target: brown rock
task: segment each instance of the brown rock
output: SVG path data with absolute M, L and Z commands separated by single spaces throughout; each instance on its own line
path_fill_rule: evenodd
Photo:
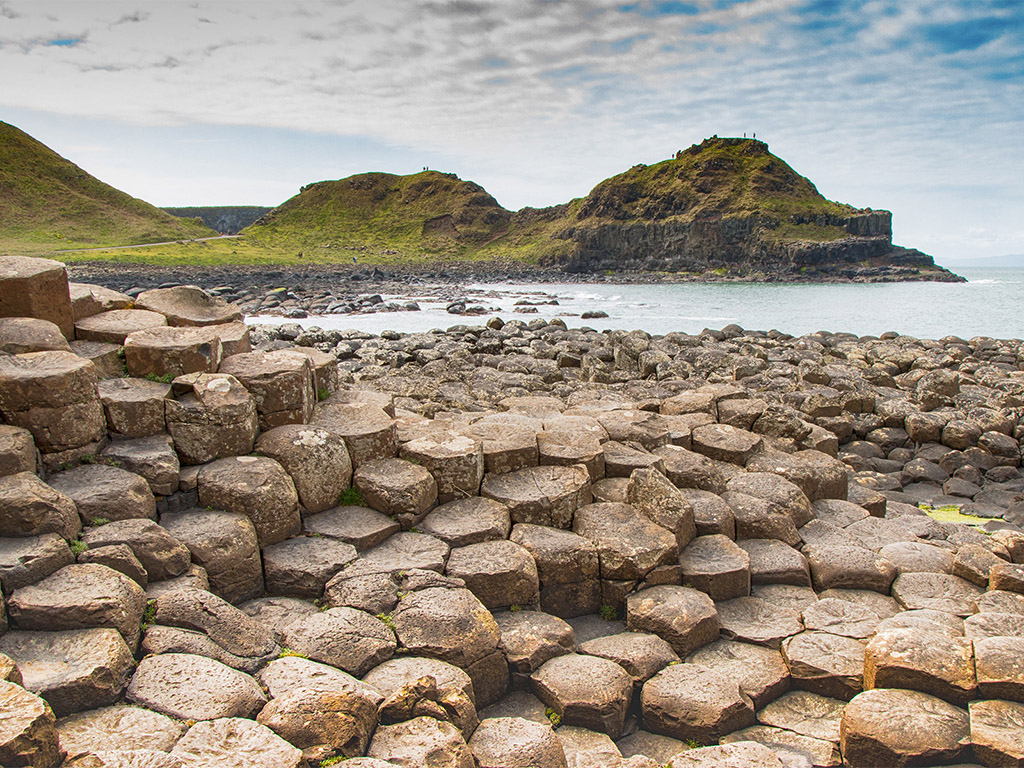
M 340 668 L 356 676 L 360 676 L 391 657 L 396 649 L 395 633 L 382 621 L 367 613 L 352 608 L 338 607 L 315 613 L 291 623 L 284 631 L 285 646 L 311 659 Z
M 798 634 L 785 641 L 782 647 L 791 675 L 794 687 L 834 699 L 849 700 L 864 689 L 864 643 L 848 637 L 822 632 L 809 631 Z
M 755 721 L 753 705 L 734 680 L 695 664 L 684 663 L 667 667 L 649 680 L 643 687 L 641 695 L 641 715 L 645 726 L 648 730 L 683 740 L 691 740 L 705 744 L 713 743 L 729 732 L 752 725 Z
M 534 694 L 557 713 L 563 723 L 585 727 L 617 738 L 621 736 L 625 718 L 632 694 L 632 679 L 622 667 L 609 660 L 592 656 L 569 654 L 552 658 L 531 676 Z
M 392 725 L 381 726 L 377 730 L 369 747 L 368 756 L 381 759 L 400 766 L 412 766 L 431 765 L 437 768 L 476 768 L 472 753 L 457 728 L 449 723 L 436 720 L 430 717 L 418 717 L 412 720 Z
M 173 398 L 165 403 L 166 424 L 183 464 L 201 464 L 218 458 L 248 454 L 252 449 L 258 429 L 255 400 L 234 376 L 196 373 L 177 378 L 172 385 Z
M 241 312 L 220 299 L 211 296 L 200 288 L 192 285 L 181 285 L 173 287 L 149 290 L 139 294 L 135 301 L 135 306 L 142 310 L 157 312 L 166 317 L 170 326 L 206 326 L 236 322 L 242 319 Z
M 748 595 L 750 591 L 750 559 L 746 552 L 725 536 L 717 534 L 697 537 L 680 553 L 679 560 L 682 570 L 682 580 L 687 584 L 706 593 L 714 600 L 724 600 Z
M 702 647 L 686 657 L 686 661 L 717 672 L 737 682 L 742 692 L 751 698 L 755 708 L 763 706 L 776 699 L 790 688 L 790 672 L 782 653 L 778 650 L 725 639 L 721 639 Z
M 400 454 L 403 458 L 418 462 L 432 474 L 437 483 L 439 503 L 478 495 L 484 471 L 484 460 L 481 442 L 464 435 L 452 433 L 443 436 L 423 437 L 407 442 L 401 447 Z
M 158 313 L 139 309 L 117 309 L 103 312 L 80 320 L 75 323 L 75 334 L 78 340 L 103 342 L 123 345 L 127 336 L 136 331 L 167 325 L 166 317 Z
M 986 765 L 999 766 L 1010 766 L 1024 764 L 1024 704 L 1004 701 L 976 701 L 970 703 L 970 736 L 975 755 Z
M 113 544 L 127 544 L 146 570 L 149 577 L 154 581 L 177 577 L 185 573 L 190 564 L 190 555 L 188 549 L 161 526 L 150 520 L 131 519 L 112 522 L 93 528 L 84 534 L 83 539 L 90 547 L 100 547 Z
M 189 654 L 168 653 L 145 657 L 139 664 L 126 693 L 128 700 L 173 717 L 189 720 L 212 720 L 222 717 L 252 717 L 265 705 L 266 698 L 255 679 L 212 659 Z
M 248 515 L 253 522 L 261 548 L 276 543 L 298 533 L 301 528 L 297 494 L 293 482 L 280 464 L 270 458 L 241 456 L 217 460 L 204 466 L 199 473 L 198 486 L 200 505 Z
M 68 540 L 76 538 L 81 529 L 81 521 L 74 503 L 70 498 L 42 482 L 38 477 L 28 471 L 0 477 L 0 535 L 15 537 L 32 536 L 50 533 L 56 533 Z
M 463 580 L 468 588 L 489 609 L 518 605 L 533 605 L 539 602 L 539 580 L 535 561 L 526 549 L 512 541 L 502 540 L 469 545 L 452 549 L 446 567 L 446 574 Z
M 545 466 L 531 467 L 502 475 L 488 475 L 483 481 L 480 494 L 508 506 L 513 523 L 530 523 L 567 529 L 571 527 L 574 513 L 580 506 L 590 503 L 591 497 L 589 474 L 581 464 L 571 467 Z
M 388 516 L 392 516 L 406 529 L 418 523 L 438 500 L 438 488 L 434 476 L 424 467 L 404 459 L 387 458 L 365 462 L 359 466 L 353 477 L 353 482 L 368 506 Z
M 112 441 L 102 450 L 101 455 L 108 461 L 116 462 L 120 468 L 138 475 L 146 480 L 154 494 L 166 496 L 173 493 L 179 489 L 180 472 L 181 467 L 171 439 L 167 434 L 162 433 L 145 437 Z
M 629 504 L 595 503 L 578 508 L 573 522 L 574 532 L 590 540 L 598 549 L 601 577 L 605 579 L 628 580 L 641 579 L 656 567 L 672 563 L 679 557 L 675 534 L 641 516 Z
M 549 725 L 535 722 L 519 717 L 493 717 L 482 720 L 469 742 L 469 747 L 480 768 L 566 768 L 567 764 L 563 748 Z
M 61 764 L 64 754 L 59 745 L 53 712 L 43 699 L 10 682 L 0 681 L 0 710 L 5 714 L 0 720 L 0 764 L 8 766 L 28 766 L 32 768 L 56 768 Z
M 168 752 L 185 731 L 185 725 L 161 714 L 140 707 L 119 704 L 93 709 L 63 718 L 57 724 L 61 746 L 71 756 L 101 751 L 150 749 L 162 752 Z
M 0 263 L 0 317 L 32 317 L 47 320 L 57 325 L 63 335 L 69 339 L 74 337 L 73 318 L 65 265 L 59 261 L 19 256 L 3 256 Z
M 31 432 L 25 428 L 8 425 L 0 425 L 0 478 L 21 472 L 35 473 L 38 466 L 39 458 Z
M 125 294 L 100 285 L 72 282 L 68 285 L 74 320 L 76 322 L 87 317 L 107 311 L 118 309 L 125 309 L 131 306 L 133 300 Z
M 626 601 L 626 619 L 630 629 L 653 633 L 667 641 L 681 658 L 697 649 L 719 639 L 719 620 L 714 604 L 707 595 L 694 589 L 670 585 L 662 585 L 641 590 L 629 596 Z
M 351 404 L 337 404 L 325 402 L 316 406 L 312 423 L 338 434 L 345 440 L 353 466 L 356 470 L 361 464 L 375 460 L 394 457 L 397 452 L 397 438 L 394 419 L 383 410 L 372 405 L 355 403 Z
M 0 352 L 11 354 L 19 354 L 42 351 L 71 351 L 71 347 L 56 324 L 48 321 L 31 317 L 0 317 Z
M 183 764 L 191 768 L 301 768 L 304 762 L 302 753 L 261 724 L 241 717 L 225 717 L 197 723 L 176 743 L 171 755 L 181 757 Z
M 678 547 L 682 550 L 696 535 L 693 508 L 682 493 L 662 473 L 652 469 L 638 469 L 631 475 L 627 488 L 627 499 L 629 504 L 652 522 L 675 534 Z
M 142 379 L 126 378 L 112 378 L 99 382 L 98 389 L 108 429 L 111 433 L 125 437 L 143 437 L 164 432 L 166 428 L 165 415 L 165 402 L 172 390 L 169 384 Z
M 284 425 L 263 433 L 259 437 L 255 446 L 256 451 L 279 462 L 293 480 L 303 508 L 310 514 L 321 512 L 335 506 L 340 493 L 349 487 L 352 475 L 352 466 L 344 440 L 328 430 L 299 425 Z
M 84 464 L 69 470 L 51 475 L 50 486 L 73 500 L 83 521 L 87 524 L 93 524 L 92 520 L 123 521 L 135 519 L 154 519 L 156 515 L 156 504 L 154 496 L 147 481 L 138 475 L 120 468 L 102 463 Z
M 286 692 L 273 698 L 260 712 L 256 720 L 299 749 L 307 760 L 324 760 L 335 756 L 356 757 L 364 754 L 377 723 L 377 702 L 363 691 L 337 691 L 313 690 L 300 688 Z

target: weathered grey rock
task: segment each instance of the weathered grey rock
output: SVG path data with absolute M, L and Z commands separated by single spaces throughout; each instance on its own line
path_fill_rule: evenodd
M 39 457 L 31 432 L 22 427 L 6 425 L 0 425 L 0 478 L 22 472 L 35 473 L 39 462 Z
M 453 547 L 462 547 L 474 544 L 508 538 L 511 528 L 511 522 L 508 510 L 505 506 L 482 496 L 448 502 L 430 511 L 418 526 L 421 531 L 439 538 Z
M 41 351 L 71 351 L 68 341 L 62 334 L 59 327 L 53 322 L 33 317 L 0 317 L 0 352 L 11 354 L 20 354 Z
M 976 686 L 974 666 L 974 653 L 971 641 L 962 637 L 950 637 L 944 634 L 916 628 L 887 629 L 875 635 L 865 648 L 864 672 L 864 688 L 901 688 L 921 691 L 959 705 L 964 705 L 974 697 Z
M 352 475 L 351 462 L 343 439 L 330 431 L 310 426 L 293 424 L 280 426 L 261 434 L 257 440 L 255 449 L 258 453 L 269 457 L 281 464 L 292 479 L 304 510 L 311 515 L 336 506 L 339 495 L 349 487 Z
M 263 590 L 263 568 L 255 529 L 249 517 L 240 513 L 196 508 L 179 513 L 162 515 L 161 522 L 168 533 L 187 547 L 192 560 L 207 571 L 211 591 L 229 602 L 235 603 L 258 596 Z
M 255 678 L 209 658 L 188 654 L 167 653 L 147 657 L 141 661 L 132 678 L 126 694 L 128 700 L 173 717 L 189 720 L 211 720 L 222 717 L 253 717 L 267 701 Z
M 755 538 L 776 539 L 795 547 L 801 543 L 801 538 L 790 516 L 780 507 L 769 500 L 727 490 L 721 497 L 732 509 L 738 539 L 751 539 Z
M 411 766 L 431 765 L 440 768 L 476 768 L 472 753 L 457 728 L 450 723 L 439 721 L 429 717 L 418 717 L 402 723 L 378 727 L 369 748 L 368 756 L 388 761 L 396 766 Z
M 864 589 L 888 594 L 898 571 L 893 564 L 867 549 L 856 547 L 816 544 L 805 548 L 805 552 L 815 588 L 819 591 L 833 588 Z
M 706 593 L 714 600 L 724 600 L 748 595 L 750 591 L 750 561 L 747 553 L 724 535 L 716 534 L 696 537 L 679 555 L 683 582 Z
M 728 639 L 733 639 L 778 648 L 783 640 L 802 631 L 803 627 L 799 613 L 789 608 L 775 606 L 760 598 L 746 596 L 716 603 L 716 607 L 718 614 L 721 634 Z
M 354 474 L 354 483 L 368 506 L 386 515 L 394 517 L 405 529 L 418 523 L 438 499 L 437 483 L 429 471 L 422 466 L 403 459 L 387 458 L 362 463 Z
M 186 730 L 186 725 L 164 715 L 139 707 L 122 704 L 116 704 L 74 714 L 61 719 L 57 724 L 61 748 L 65 750 L 70 758 L 78 755 L 100 751 L 118 751 L 148 749 L 167 753 Z
M 758 472 L 767 472 L 783 476 L 801 488 L 810 501 L 826 498 L 846 499 L 847 494 L 847 481 L 845 464 L 829 456 L 816 450 L 806 450 L 791 454 L 783 453 L 769 448 L 753 455 L 747 463 L 747 471 Z
M 632 696 L 632 678 L 622 667 L 610 660 L 593 656 L 569 654 L 552 658 L 532 674 L 531 680 L 534 693 L 558 714 L 562 722 L 568 725 L 576 725 L 604 733 L 613 738 L 621 737 L 627 710 Z
M 418 569 L 441 572 L 444 568 L 450 549 L 442 540 L 425 534 L 410 532 L 400 532 L 392 535 L 380 544 L 365 551 L 342 572 L 334 578 L 341 580 L 369 574 L 388 573 Z
M 130 647 L 134 647 L 138 639 L 140 623 L 145 605 L 145 593 L 135 582 L 118 572 L 99 564 L 73 564 L 62 568 L 38 583 L 15 590 L 8 602 L 8 610 L 11 618 L 22 630 L 40 630 L 49 631 L 106 627 L 117 629 Z
M 365 683 L 343 671 L 330 666 L 297 656 L 284 655 L 266 664 L 257 675 L 259 681 L 264 687 L 271 698 L 280 698 L 291 692 L 302 690 L 311 690 L 331 693 L 354 692 L 373 701 L 377 705 L 385 698 L 375 686 Z
M 221 361 L 222 348 L 219 336 L 210 329 L 194 328 L 175 328 L 159 326 L 128 333 L 123 345 L 125 364 L 130 376 L 141 378 L 148 376 L 178 376 L 195 372 L 216 373 Z
M 457 727 L 464 738 L 471 736 L 479 723 L 474 704 L 465 694 L 456 689 L 448 687 L 439 690 L 435 679 L 430 676 L 421 676 L 420 678 L 404 685 L 397 691 L 383 701 L 379 708 L 379 715 L 381 724 L 390 724 L 407 721 L 420 716 L 429 716 L 441 721 L 449 722 Z
M 61 568 L 74 562 L 74 558 L 67 544 L 61 536 L 55 533 L 49 533 L 38 536 L 0 539 L 0 584 L 6 594 L 17 589 L 40 581 Z
M 578 508 L 591 502 L 589 473 L 581 464 L 570 467 L 550 466 L 530 467 L 502 475 L 488 475 L 484 478 L 481 489 L 481 495 L 507 505 L 513 523 L 529 523 L 567 529 L 571 527 L 574 514 Z
M 784 693 L 790 686 L 790 673 L 783 655 L 779 650 L 726 639 L 721 639 L 696 650 L 685 659 L 686 661 L 720 673 L 738 683 L 742 692 L 751 698 L 755 707 L 761 707 Z
M 287 647 L 313 660 L 331 665 L 357 676 L 361 676 L 394 654 L 397 646 L 394 633 L 384 622 L 367 613 L 352 608 L 338 607 L 313 614 L 289 624 L 284 632 L 284 640 Z
M 177 491 L 179 487 L 180 471 L 180 462 L 171 439 L 167 434 L 161 433 L 145 437 L 114 440 L 102 449 L 101 454 L 106 460 L 114 462 L 122 469 L 140 476 L 146 480 L 153 494 L 167 496 Z
M 243 455 L 252 451 L 258 428 L 255 400 L 240 382 L 231 375 L 196 373 L 178 377 L 172 384 L 172 398 L 165 402 L 165 416 L 166 424 L 182 463 L 187 465 L 200 464 L 224 457 Z
M 306 356 L 291 354 L 284 350 L 243 353 L 225 358 L 220 367 L 221 373 L 235 377 L 254 397 L 261 430 L 267 430 L 286 424 L 306 424 L 311 420 L 316 402 L 316 394 L 314 390 L 312 365 Z
M 144 437 L 164 432 L 166 428 L 165 411 L 165 400 L 170 396 L 171 386 L 166 383 L 139 378 L 110 378 L 98 382 L 98 390 L 108 431 L 115 435 L 128 438 Z
M 993 612 L 998 613 L 1011 613 L 1024 615 L 1024 597 L 1016 593 L 992 589 L 977 597 L 976 608 L 979 613 Z
M 53 712 L 43 699 L 27 691 L 19 685 L 5 681 L 0 681 L 0 710 L 5 714 L 0 720 L 0 764 L 12 766 L 29 766 L 33 768 L 56 768 L 63 761 L 63 752 L 59 745 Z
M 121 519 L 90 529 L 81 538 L 90 548 L 118 544 L 127 544 L 146 570 L 150 579 L 157 581 L 183 575 L 190 565 L 190 553 L 186 546 L 169 533 L 166 529 L 151 520 L 137 519 Z
M 414 656 L 398 656 L 382 663 L 363 676 L 363 682 L 371 686 L 385 697 L 393 696 L 409 683 L 414 682 L 424 676 L 428 676 L 434 679 L 439 690 L 454 689 L 475 703 L 475 693 L 471 678 L 459 667 L 437 659 Z
M 653 633 L 666 640 L 680 657 L 684 657 L 697 649 L 719 639 L 719 622 L 714 603 L 705 593 L 690 588 L 668 585 L 662 585 L 641 590 L 629 596 L 626 601 L 626 619 L 630 629 Z
M 907 610 L 922 608 L 928 608 L 961 616 L 968 616 L 974 612 L 975 603 L 982 593 L 980 588 L 956 576 L 932 573 L 906 573 L 898 576 L 892 584 L 892 596 Z
M 99 706 L 110 705 L 120 698 L 134 667 L 133 655 L 119 633 L 112 629 L 87 629 L 58 632 L 9 632 L 0 637 L 0 652 L 8 655 L 16 662 L 22 675 L 24 687 L 44 698 L 58 717 Z
M 181 758 L 186 766 L 198 768 L 301 768 L 304 762 L 302 752 L 276 735 L 268 728 L 254 721 L 240 717 L 229 716 L 196 723 L 176 744 L 171 754 Z
M 602 450 L 605 467 L 605 474 L 609 477 L 629 477 L 636 469 L 651 468 L 664 472 L 664 462 L 662 458 L 643 449 L 635 448 L 631 445 L 613 440 L 609 440 L 602 445 Z
M 873 634 L 881 619 L 876 612 L 864 606 L 836 598 L 828 598 L 820 600 L 806 608 L 801 615 L 806 628 L 859 639 L 867 638 Z
M 130 333 L 148 328 L 167 326 L 166 318 L 162 314 L 142 309 L 116 309 L 107 311 L 79 320 L 75 323 L 74 337 L 80 340 L 104 342 L 123 345 L 126 338 Z
M 276 641 L 281 645 L 284 641 L 284 631 L 288 625 L 294 621 L 310 615 L 319 610 L 317 606 L 310 602 L 296 598 L 280 597 L 260 597 L 240 603 L 239 609 L 259 622 L 272 632 Z
M 880 557 L 892 563 L 896 566 L 898 573 L 926 572 L 935 573 L 952 573 L 953 562 L 955 555 L 946 549 L 924 542 L 894 542 L 883 547 L 878 553 Z
M 314 536 L 320 535 L 338 539 L 353 546 L 360 551 L 372 548 L 382 543 L 395 533 L 401 530 L 400 524 L 387 515 L 367 507 L 355 506 L 338 506 L 324 512 L 304 518 L 303 525 L 305 532 Z
M 147 600 L 157 599 L 164 594 L 182 589 L 191 589 L 209 592 L 209 580 L 205 570 L 201 566 L 191 565 L 187 571 L 181 576 L 147 584 L 146 591 Z
M 576 534 L 551 527 L 521 523 L 514 526 L 510 538 L 525 548 L 534 558 L 539 576 L 541 606 L 544 611 L 565 618 L 589 614 L 597 611 L 601 603 L 599 583 L 599 569 L 598 550 L 592 542 Z
M 479 494 L 484 472 L 484 458 L 481 442 L 470 437 L 452 432 L 447 434 L 419 438 L 405 443 L 399 451 L 402 458 L 417 462 L 430 472 L 437 484 L 438 501 L 442 503 L 475 496 Z
M 141 309 L 160 313 L 166 317 L 170 326 L 210 326 L 241 321 L 241 312 L 221 299 L 212 296 L 197 286 L 191 285 L 179 285 L 168 288 L 153 289 L 140 293 L 135 300 L 135 306 Z
M 476 423 L 459 429 L 461 433 L 481 442 L 486 473 L 501 474 L 536 465 L 538 461 L 538 439 L 535 430 L 524 426 L 512 424 Z
M 468 744 L 479 768 L 566 768 L 567 764 L 562 746 L 550 726 L 517 717 L 495 717 L 482 720 Z
M 751 432 L 725 424 L 708 424 L 693 428 L 692 436 L 693 450 L 715 460 L 724 461 L 743 466 L 760 447 L 762 443 L 762 437 Z
M 702 744 L 713 743 L 729 732 L 755 724 L 753 703 L 740 689 L 735 681 L 719 673 L 694 664 L 684 663 L 667 667 L 644 684 L 641 696 L 641 714 L 645 727 L 649 730 L 683 740 L 693 740 Z
M 843 701 L 804 691 L 792 691 L 784 694 L 758 711 L 757 716 L 759 722 L 766 725 L 783 728 L 799 734 L 834 742 L 839 742 L 841 715 L 847 703 Z
M 823 632 L 809 631 L 798 634 L 785 641 L 781 647 L 790 671 L 793 686 L 823 696 L 847 701 L 863 690 L 864 642 L 849 637 Z
M 534 438 L 537 449 L 537 460 L 539 464 L 546 465 L 571 466 L 582 463 L 587 469 L 593 482 L 604 478 L 606 471 L 604 449 L 598 437 L 594 434 L 583 429 L 565 428 L 557 428 L 538 433 Z
M 979 639 L 989 637 L 1011 636 L 1024 637 L 1024 615 L 1015 613 L 981 612 L 965 619 L 964 626 L 965 636 L 970 639 Z
M 1024 638 L 1016 637 L 989 637 L 974 640 L 975 669 L 979 697 L 984 698 L 1024 701 Z
M 446 574 L 463 580 L 470 591 L 489 609 L 518 605 L 532 605 L 539 602 L 539 581 L 536 564 L 531 554 L 520 545 L 508 540 L 498 540 L 469 545 L 452 549 L 445 569 Z
M 326 583 L 349 563 L 356 559 L 357 553 L 354 547 L 339 540 L 326 537 L 297 537 L 266 547 L 263 551 L 263 561 L 267 592 L 271 594 L 316 599 L 322 596 Z
M 149 485 L 144 478 L 132 472 L 102 463 L 82 465 L 66 471 L 54 474 L 50 479 L 50 485 L 73 500 L 83 521 L 88 524 L 94 520 L 126 520 L 140 518 L 154 519 L 156 515 L 156 503 Z
M 717 495 L 713 493 L 696 489 L 681 488 L 680 492 L 690 503 L 693 509 L 697 535 L 701 536 L 714 535 L 723 535 L 731 539 L 735 539 L 735 521 L 731 508 Z
M 815 517 L 810 501 L 797 485 L 776 474 L 757 472 L 746 472 L 737 475 L 729 480 L 726 488 L 730 491 L 764 499 L 773 503 L 787 513 L 798 529 Z
M 601 578 L 606 579 L 631 580 L 644 578 L 652 569 L 673 563 L 679 557 L 675 534 L 637 514 L 636 510 L 628 504 L 595 503 L 580 507 L 576 512 L 573 523 L 573 531 L 591 541 L 598 550 Z
M 575 636 L 572 627 L 561 619 L 539 611 L 519 611 L 497 612 L 494 617 L 501 632 L 500 648 L 507 660 L 514 677 L 513 683 L 522 682 L 514 676 L 529 676 L 547 661 L 556 656 L 576 652 Z
M 595 638 L 579 645 L 579 651 L 584 654 L 596 656 L 614 661 L 629 673 L 637 690 L 649 678 L 670 664 L 680 662 L 679 657 L 668 643 L 656 635 L 639 632 L 624 632 L 618 634 Z
M 676 537 L 678 547 L 682 550 L 696 535 L 696 526 L 692 507 L 683 494 L 661 473 L 653 469 L 639 469 L 632 473 L 627 488 L 627 501 L 634 509 L 654 523 L 672 532 Z
M 306 760 L 325 760 L 336 756 L 357 757 L 365 753 L 373 731 L 377 724 L 377 701 L 366 692 L 350 690 L 334 691 L 299 689 L 286 692 L 272 699 L 259 713 L 257 721 L 300 750 Z
M 954 560 L 952 573 L 983 588 L 987 588 L 989 584 L 989 570 L 994 566 L 1005 565 L 1005 561 L 995 555 L 987 548 L 979 544 L 972 544 L 968 543 L 961 546 L 958 550 Z
M 845 708 L 841 723 L 840 746 L 846 763 L 852 766 L 890 766 L 951 762 L 961 755 L 968 744 L 970 731 L 968 712 L 922 692 L 891 689 L 872 689 L 859 694 Z
M 976 757 L 988 766 L 1019 765 L 1024 763 L 1024 704 L 1004 701 L 976 701 L 970 703 L 970 737 Z
M 555 733 L 556 738 L 561 743 L 568 765 L 623 765 L 621 754 L 612 739 L 606 734 L 586 728 L 572 725 L 561 725 Z M 626 764 L 630 768 L 636 765 L 636 760 Z M 644 764 L 644 768 L 649 768 L 649 764 Z
M 348 448 L 353 467 L 357 469 L 361 464 L 375 460 L 394 457 L 397 452 L 397 438 L 394 420 L 384 410 L 369 404 L 333 404 L 325 402 L 315 406 L 312 424 L 330 430 L 343 438 Z
M 781 541 L 773 539 L 742 539 L 735 544 L 747 553 L 750 563 L 750 576 L 752 584 L 789 584 L 797 586 L 811 586 L 811 580 L 809 568 L 806 557 L 799 551 Z
M 301 527 L 297 495 L 294 484 L 281 465 L 271 458 L 240 456 L 215 461 L 201 468 L 197 479 L 200 505 L 247 515 L 253 522 L 261 548 L 283 540 L 298 533 Z
M 669 761 L 666 768 L 780 768 L 783 764 L 775 753 L 768 746 L 750 741 L 744 741 L 688 750 L 677 755 Z
M 726 485 L 726 479 L 716 464 L 711 459 L 680 446 L 667 445 L 655 449 L 655 454 L 662 459 L 664 466 L 663 472 L 679 489 L 688 488 L 703 490 L 716 494 L 724 492 Z
M 0 478 L 0 535 L 14 537 L 32 536 L 55 532 L 66 539 L 74 539 L 81 529 L 81 522 L 75 504 L 70 498 L 44 483 L 31 472 L 20 472 Z

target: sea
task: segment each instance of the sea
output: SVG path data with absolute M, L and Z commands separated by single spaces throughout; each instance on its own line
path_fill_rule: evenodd
M 1024 339 L 1024 268 L 962 268 L 955 271 L 969 280 L 965 283 L 914 282 L 862 284 L 709 283 L 649 284 L 472 283 L 440 287 L 436 295 L 382 295 L 384 302 L 416 302 L 420 311 L 322 315 L 294 320 L 259 315 L 251 317 L 249 322 L 272 324 L 290 322 L 327 329 L 351 329 L 377 334 L 386 331 L 409 333 L 484 323 L 491 317 L 524 320 L 562 318 L 569 328 L 643 330 L 655 335 L 678 331 L 691 334 L 735 324 L 747 330 L 776 330 L 797 336 L 818 331 L 849 332 L 863 336 L 891 331 L 920 338 L 938 339 L 946 336 Z M 467 307 L 483 307 L 484 314 L 469 316 L 451 314 L 446 310 L 454 297 L 465 298 Z M 606 312 L 607 317 L 584 319 L 580 316 L 585 312 Z

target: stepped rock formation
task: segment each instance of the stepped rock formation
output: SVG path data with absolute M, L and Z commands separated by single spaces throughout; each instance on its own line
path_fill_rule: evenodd
M 1024 488 L 1024 341 L 983 338 L 927 340 L 887 333 L 880 338 L 821 332 L 798 338 L 732 326 L 693 335 L 569 330 L 561 320 L 503 321 L 406 336 L 242 326 L 233 307 L 193 286 L 140 292 L 139 310 L 121 309 L 130 297 L 75 283 L 63 291 L 75 325 L 115 340 L 83 342 L 39 317 L 2 318 L 0 383 L 0 765 L 45 768 L 107 766 L 307 768 L 351 759 L 352 766 L 584 766 L 786 766 L 1019 765 L 1024 759 Z M 15 281 L 32 309 L 64 265 L 0 256 L 0 295 Z M 170 383 L 127 376 L 118 349 L 139 323 L 161 329 L 146 358 Z M 209 349 L 231 354 L 181 355 L 199 329 Z

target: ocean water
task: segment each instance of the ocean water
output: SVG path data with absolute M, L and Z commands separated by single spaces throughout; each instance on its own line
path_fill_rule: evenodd
M 454 293 L 449 285 L 442 295 L 415 297 L 422 310 L 361 315 L 328 315 L 288 321 L 278 317 L 255 316 L 249 322 L 270 323 L 292 322 L 329 329 L 356 329 L 378 334 L 383 331 L 418 332 L 460 324 L 481 324 L 496 314 L 506 320 L 562 317 L 568 326 L 599 329 L 641 329 L 657 335 L 675 331 L 695 334 L 705 328 L 719 329 L 734 322 L 746 329 L 777 330 L 796 335 L 822 330 L 870 335 L 891 331 L 923 338 L 988 336 L 998 338 L 1024 338 L 1024 268 L 959 269 L 968 283 L 814 284 L 751 284 L 735 283 L 628 285 L 604 284 L 467 284 Z M 454 294 L 465 296 L 470 306 L 484 306 L 488 313 L 473 317 L 448 314 L 445 308 Z M 536 303 L 536 313 L 517 313 L 517 301 L 544 302 L 554 300 L 557 304 Z M 607 312 L 608 318 L 582 320 L 579 315 L 588 310 Z M 385 296 L 385 300 L 408 301 L 409 297 Z

